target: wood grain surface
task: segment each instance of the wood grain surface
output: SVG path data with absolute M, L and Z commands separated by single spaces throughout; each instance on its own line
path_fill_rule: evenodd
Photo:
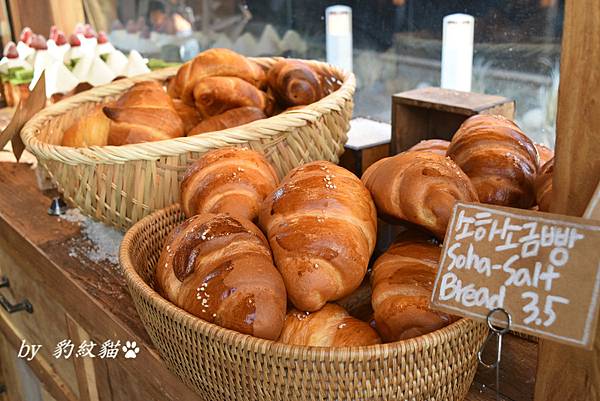
M 566 0 L 561 59 L 561 77 L 557 121 L 556 161 L 554 171 L 552 212 L 581 216 L 592 196 L 600 177 L 600 72 L 597 65 L 600 55 L 600 0 Z M 600 400 L 600 330 L 597 329 L 594 350 L 588 351 L 545 341 L 540 344 L 539 363 L 535 400 L 540 401 L 589 400 Z

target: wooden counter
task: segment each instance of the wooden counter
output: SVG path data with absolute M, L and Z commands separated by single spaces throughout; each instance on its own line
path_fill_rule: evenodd
M 0 308 L 0 385 L 7 385 L 3 401 L 69 400 L 132 400 L 194 400 L 200 398 L 168 371 L 153 347 L 138 317 L 118 266 L 90 261 L 83 250 L 90 246 L 79 225 L 47 214 L 52 194 L 42 194 L 37 188 L 34 175 L 27 164 L 0 163 L 0 274 L 9 276 L 10 288 L 0 288 L 0 293 L 15 303 L 27 298 L 33 306 L 33 313 L 21 312 L 9 314 Z M 505 401 L 533 400 L 537 344 L 510 335 L 506 340 L 502 371 L 501 392 Z M 121 351 L 117 359 L 83 358 L 56 359 L 52 354 L 57 342 L 69 338 L 76 344 L 88 339 L 99 345 L 107 340 L 136 341 L 141 349 L 136 359 L 125 359 Z M 467 400 L 474 401 L 494 400 L 495 373 L 480 368 Z M 31 362 L 15 358 L 23 340 L 44 346 Z M 31 398 L 31 390 L 40 398 Z

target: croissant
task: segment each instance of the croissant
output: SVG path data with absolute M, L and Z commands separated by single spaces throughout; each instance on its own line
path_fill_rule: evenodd
M 326 302 L 342 298 L 358 288 L 366 273 L 369 259 L 375 247 L 377 220 L 375 206 L 367 190 L 357 177 L 348 171 L 329 162 L 318 160 L 293 169 L 282 181 L 277 189 L 264 200 L 259 216 L 259 222 L 270 242 L 276 264 L 282 274 L 291 302 L 301 311 L 315 311 L 324 306 Z
M 91 113 L 81 118 L 64 132 L 62 140 L 62 146 L 78 147 L 97 146 L 104 146 L 108 144 L 108 140 L 111 124 L 111 120 L 107 118 L 104 114 L 101 106 L 97 106 Z
M 540 211 L 549 212 L 550 210 L 552 200 L 553 180 L 554 158 L 553 158 L 543 165 L 538 174 L 535 180 L 536 199 Z
M 196 125 L 188 134 L 188 136 L 198 135 L 204 133 L 218 131 L 239 126 L 267 117 L 260 109 L 252 107 L 242 107 L 229 110 L 219 115 L 207 118 Z
M 428 151 L 436 153 L 440 155 L 445 156 L 450 143 L 449 141 L 438 139 L 432 139 L 428 140 L 424 140 L 418 143 L 409 149 L 409 151 Z
M 279 182 L 276 172 L 264 156 L 255 151 L 242 148 L 222 148 L 205 153 L 201 158 L 188 168 L 181 183 L 180 202 L 186 216 L 190 217 L 196 214 L 209 213 L 227 213 L 250 220 L 256 220 L 262 202 L 275 188 Z
M 180 99 L 183 91 L 184 84 L 188 80 L 192 59 L 179 67 L 175 76 L 169 79 L 167 85 L 167 94 L 174 99 Z
M 322 77 L 308 64 L 298 60 L 279 60 L 269 71 L 267 77 L 269 87 L 273 90 L 280 101 L 286 106 L 308 105 L 321 99 L 327 94 L 324 87 L 324 83 Z
M 275 340 L 279 337 L 286 315 L 286 291 L 281 276 L 273 264 L 267 241 L 259 229 L 249 221 L 223 214 L 205 214 L 192 217 L 173 230 L 166 240 L 156 268 L 156 283 L 158 292 L 179 307 L 196 316 L 225 328 L 262 338 Z
M 231 109 L 248 106 L 257 108 L 268 114 L 272 107 L 271 101 L 268 97 L 266 93 L 245 81 L 239 78 L 233 77 L 222 77 L 208 77 L 198 81 L 193 90 L 193 97 L 195 106 L 203 117 L 208 117 L 217 115 Z
M 540 167 L 544 166 L 547 162 L 554 158 L 554 151 L 548 147 L 542 144 L 535 143 L 535 146 L 538 152 L 539 156 L 539 165 Z
M 535 203 L 534 180 L 538 169 L 539 157 L 535 145 L 519 128 L 516 124 L 501 116 L 477 115 L 466 120 L 461 126 L 452 139 L 447 155 L 455 161 L 471 179 L 476 189 L 481 202 L 499 205 L 523 208 L 530 208 Z
M 389 342 L 402 340 L 426 334 L 441 328 L 452 322 L 453 318 L 447 314 L 429 309 L 429 303 L 442 249 L 420 233 L 412 233 L 402 236 L 383 254 L 374 263 L 371 277 L 372 295 L 371 299 L 376 327 L 383 340 Z
M 478 200 L 475 189 L 469 179 L 455 163 L 448 158 L 432 152 L 408 151 L 394 156 L 382 159 L 367 168 L 363 175 L 362 180 L 370 191 L 380 215 L 405 220 L 429 230 L 439 238 L 443 240 L 455 201 L 462 201 L 472 202 Z
M 205 78 L 217 76 L 224 77 L 236 77 L 244 80 L 256 87 L 262 89 L 266 83 L 266 76 L 264 70 L 257 64 L 253 61 L 231 50 L 220 48 L 213 48 L 205 51 L 199 54 L 193 59 L 184 64 L 178 71 L 175 77 L 170 83 L 168 90 L 170 96 L 176 98 L 180 98 L 190 105 L 194 105 L 193 96 L 193 92 L 197 83 Z
M 367 346 L 381 343 L 381 339 L 375 330 L 367 323 L 353 317 L 341 306 L 329 303 L 320 310 L 315 312 L 302 312 L 294 309 L 287 314 L 281 336 L 279 341 L 286 344 L 294 345 L 328 347 L 359 346 Z
M 157 81 L 145 81 L 136 84 L 117 100 L 116 104 L 112 107 L 104 107 L 104 114 L 112 120 L 110 135 L 107 142 L 111 145 L 120 145 L 168 139 L 183 136 L 184 132 L 184 126 L 182 121 L 175 109 L 172 100 Z
M 179 99 L 173 99 L 173 103 L 175 110 L 181 119 L 183 123 L 184 127 L 184 134 L 190 132 L 195 126 L 201 122 L 202 118 L 201 114 L 195 107 L 187 105 Z

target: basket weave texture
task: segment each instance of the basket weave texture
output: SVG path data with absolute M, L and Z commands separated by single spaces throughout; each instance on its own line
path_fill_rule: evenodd
M 123 229 L 129 228 L 135 222 L 152 212 L 177 202 L 179 197 L 179 178 L 189 164 L 209 150 L 229 146 L 243 146 L 263 152 L 273 165 L 281 179 L 293 167 L 315 160 L 327 160 L 336 163 L 343 151 L 353 107 L 355 79 L 353 74 L 321 62 L 306 61 L 327 76 L 342 83 L 339 89 L 317 102 L 298 110 L 291 111 L 231 129 L 162 141 L 128 145 L 78 148 L 60 146 L 64 131 L 80 118 L 88 113 L 97 105 L 116 99 L 136 82 L 147 80 L 165 81 L 176 73 L 176 68 L 162 70 L 131 79 L 126 79 L 82 93 L 57 103 L 40 112 L 26 124 L 20 134 L 28 150 L 34 154 L 68 201 L 80 208 L 84 213 L 96 219 Z M 254 58 L 258 63 L 267 69 L 280 58 Z
M 120 262 L 139 315 L 154 344 L 169 368 L 206 401 L 256 400 L 273 401 L 296 400 L 462 400 L 468 391 L 477 367 L 477 351 L 482 344 L 487 331 L 485 325 L 468 319 L 462 319 L 447 327 L 424 336 L 400 342 L 366 347 L 327 348 L 292 346 L 253 337 L 222 328 L 194 317 L 161 297 L 154 289 L 154 272 L 166 235 L 185 218 L 177 204 L 149 215 L 133 226 L 126 234 L 120 249 Z M 358 305 L 370 301 L 369 293 L 359 291 L 352 302 Z

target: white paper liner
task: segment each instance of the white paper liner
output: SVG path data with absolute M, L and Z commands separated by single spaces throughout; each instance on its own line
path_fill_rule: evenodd
M 147 60 L 144 59 L 138 51 L 132 50 L 129 55 L 125 74 L 127 77 L 131 77 L 142 74 L 149 73 L 150 71 L 147 65 Z
M 33 76 L 32 83 L 38 81 L 43 71 L 51 64 L 55 61 L 55 60 L 49 52 L 48 50 L 37 50 L 34 56 L 33 63 Z M 31 86 L 32 89 L 35 85 Z
M 99 56 L 95 56 L 88 72 L 87 78 L 87 82 L 94 86 L 98 86 L 106 84 L 112 82 L 117 76 L 112 70 Z
M 81 82 L 87 82 L 88 78 L 88 74 L 92 65 L 93 61 L 93 57 L 85 53 L 77 62 L 72 72 Z
M 52 46 L 48 46 L 48 50 L 52 57 L 56 60 L 63 62 L 66 54 L 70 49 L 70 46 L 67 42 L 66 44 L 58 46 L 56 45 Z
M 35 53 L 35 49 L 32 48 L 23 42 L 19 41 L 17 44 L 17 50 L 19 54 L 19 58 L 23 59 L 21 60 L 25 60 L 27 59 Z
M 76 78 L 76 76 L 60 61 L 53 59 L 51 63 L 45 67 L 45 83 L 46 95 L 48 98 L 54 94 L 60 93 L 61 94 L 65 94 L 71 91 L 79 84 L 80 80 Z M 33 91 L 39 77 L 31 82 L 29 89 Z
M 109 42 L 105 42 L 107 43 L 98 44 L 95 49 L 95 54 L 99 56 L 101 55 L 113 53 L 116 50 L 113 45 Z
M 128 63 L 128 59 L 126 55 L 118 50 L 113 51 L 115 52 L 110 53 L 107 59 L 107 64 L 110 69 L 118 76 L 125 76 Z
M 70 63 L 72 59 L 80 59 L 84 57 L 84 55 L 88 54 L 85 49 L 81 46 L 74 46 L 76 47 L 71 47 L 66 51 L 63 59 L 65 64 L 69 64 Z

